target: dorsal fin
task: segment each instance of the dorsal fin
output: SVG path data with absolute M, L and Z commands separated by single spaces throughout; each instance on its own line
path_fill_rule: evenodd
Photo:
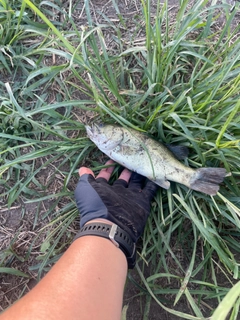
M 181 146 L 181 145 L 179 146 L 168 144 L 166 146 L 175 156 L 178 160 L 182 160 L 188 157 L 189 151 L 189 149 L 185 146 Z

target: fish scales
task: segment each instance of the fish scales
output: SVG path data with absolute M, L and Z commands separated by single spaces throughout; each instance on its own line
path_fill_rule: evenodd
M 170 181 L 180 183 L 192 189 L 204 192 L 204 193 L 213 195 L 217 193 L 219 185 L 227 174 L 225 168 L 206 168 L 194 169 L 186 166 L 176 159 L 172 152 L 165 146 L 159 142 L 149 137 L 145 134 L 129 128 L 111 125 L 102 125 L 94 124 L 92 127 L 86 126 L 87 133 L 90 139 L 96 144 L 98 148 L 113 160 L 132 171 L 136 172 L 146 177 L 165 189 L 170 187 Z
M 187 181 L 191 175 L 193 170 L 183 165 L 181 162 L 177 161 L 170 151 L 163 145 L 141 133 L 131 129 L 120 128 L 123 138 L 121 142 L 113 149 L 108 151 L 101 149 L 112 159 L 131 170 L 145 176 L 165 188 L 169 188 L 170 184 L 168 180 L 178 182 Z

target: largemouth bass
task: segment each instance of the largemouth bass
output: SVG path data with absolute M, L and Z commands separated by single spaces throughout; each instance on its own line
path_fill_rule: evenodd
M 171 186 L 169 181 L 173 181 L 184 185 L 191 189 L 199 191 L 211 195 L 215 195 L 219 189 L 219 185 L 228 174 L 224 168 L 204 168 L 194 169 L 186 166 L 176 159 L 172 152 L 166 146 L 142 133 L 135 130 L 114 125 L 101 125 L 95 124 L 91 126 L 86 126 L 87 135 L 96 145 L 99 149 L 113 160 L 132 171 L 136 172 L 148 178 L 163 188 L 167 189 Z

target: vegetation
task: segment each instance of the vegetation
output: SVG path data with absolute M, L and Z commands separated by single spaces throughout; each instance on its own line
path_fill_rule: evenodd
M 60 241 L 68 228 L 78 215 L 73 198 L 71 181 L 76 182 L 77 168 L 86 161 L 96 172 L 102 167 L 101 152 L 87 139 L 84 126 L 85 122 L 100 121 L 128 126 L 148 132 L 165 143 L 188 145 L 191 152 L 185 164 L 196 168 L 206 166 L 225 167 L 232 175 L 226 179 L 215 198 L 190 190 L 180 184 L 172 184 L 169 190 L 160 190 L 156 196 L 139 251 L 137 270 L 141 278 L 140 291 L 148 297 L 145 312 L 146 318 L 153 298 L 162 308 L 183 319 L 204 319 L 210 315 L 203 311 L 204 301 L 214 301 L 218 306 L 211 319 L 226 319 L 227 313 L 221 313 L 221 307 L 230 313 L 230 319 L 238 319 L 240 301 L 239 272 L 240 246 L 240 189 L 239 185 L 240 167 L 239 159 L 240 143 L 240 55 L 239 24 L 234 28 L 232 23 L 237 9 L 230 12 L 228 5 L 216 5 L 206 6 L 207 1 L 197 1 L 191 6 L 188 0 L 183 0 L 174 20 L 168 13 L 168 3 L 154 5 L 152 0 L 141 0 L 139 11 L 132 18 L 131 29 L 116 2 L 112 0 L 118 19 L 113 21 L 103 14 L 101 23 L 96 22 L 88 1 L 69 3 L 69 7 L 63 8 L 60 1 L 22 1 L 0 0 L 0 153 L 0 186 L 3 190 L 1 198 L 9 208 L 20 199 L 25 202 L 54 201 L 42 219 L 49 217 L 52 231 L 47 233 L 41 246 L 42 254 L 39 258 L 40 263 L 32 268 L 38 269 L 39 275 L 58 259 L 63 250 Z M 0 252 L 1 272 L 10 272 L 6 265 L 10 256 L 17 256 L 12 247 Z M 39 174 L 51 165 L 55 170 L 46 184 L 39 181 Z M 49 194 L 48 187 L 59 174 L 63 182 L 61 189 Z M 178 310 L 178 302 L 184 296 L 192 309 L 191 315 Z M 84 25 L 78 26 L 72 13 L 80 7 L 86 18 Z M 225 14 L 226 23 L 219 28 L 218 20 L 220 11 Z M 175 297 L 174 306 L 169 307 L 165 298 L 167 294 Z M 63 199 L 64 203 L 58 211 L 54 209 Z M 151 274 L 146 277 L 145 268 Z M 222 278 L 219 284 L 219 272 Z

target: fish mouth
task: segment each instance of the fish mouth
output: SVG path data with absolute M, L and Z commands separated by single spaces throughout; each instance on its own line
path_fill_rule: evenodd
M 88 137 L 91 138 L 93 135 L 93 128 L 91 126 L 87 125 L 85 127 Z
M 94 124 L 90 126 L 88 125 L 85 126 L 87 134 L 88 135 L 90 139 L 96 135 L 96 134 L 100 134 L 101 133 L 101 129 L 99 129 L 103 127 L 103 124 Z

